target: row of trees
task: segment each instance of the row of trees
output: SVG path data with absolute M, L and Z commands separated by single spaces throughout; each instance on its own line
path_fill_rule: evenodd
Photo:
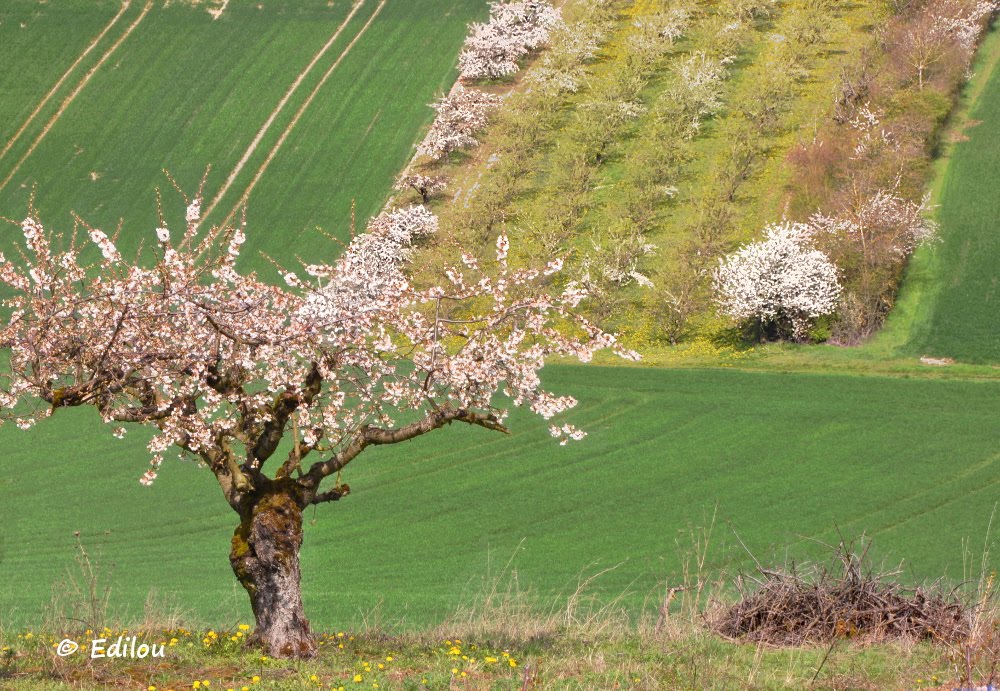
M 583 81 L 586 66 L 615 23 L 621 0 L 584 0 L 575 4 L 572 21 L 555 26 L 551 33 L 548 47 L 540 53 L 526 77 L 529 87 L 506 96 L 502 107 L 494 111 L 490 125 L 490 157 L 482 164 L 486 170 L 463 189 L 452 189 L 452 202 L 438 207 L 450 237 L 441 239 L 439 246 L 421 258 L 421 265 L 439 266 L 443 253 L 441 247 L 452 243 L 466 247 L 472 242 L 486 247 L 493 242 L 513 216 L 511 205 L 532 181 L 531 172 L 539 169 L 552 138 L 565 123 L 568 104 Z M 520 234 L 518 246 L 527 257 L 540 252 L 533 245 L 529 234 Z M 449 159 L 442 159 L 434 167 L 422 166 L 421 173 L 439 175 L 448 168 Z
M 546 0 L 523 0 L 510 2 L 491 2 L 489 22 L 472 24 L 459 58 L 460 79 L 466 83 L 487 79 L 493 80 L 505 77 L 518 71 L 525 56 L 547 44 L 553 31 L 565 27 L 559 11 Z M 425 139 L 417 149 L 417 156 L 436 162 L 461 149 L 478 146 L 476 134 L 485 128 L 490 115 L 501 103 L 501 97 L 479 90 L 465 88 L 460 82 L 453 91 L 432 105 L 437 115 Z
M 721 260 L 713 275 L 718 305 L 725 314 L 752 327 L 758 338 L 791 338 L 798 341 L 808 341 L 815 318 L 833 314 L 841 307 L 842 288 L 839 277 L 847 276 L 869 294 L 877 294 L 875 288 L 890 280 L 884 276 L 906 260 L 919 245 L 937 240 L 937 225 L 927 218 L 927 199 L 917 203 L 906 200 L 893 191 L 879 190 L 873 196 L 858 198 L 855 206 L 844 209 L 841 215 L 832 216 L 816 213 L 803 223 L 783 223 L 767 227 L 764 240 L 749 244 Z M 853 258 L 857 264 L 847 264 L 845 258 Z M 879 305 L 865 305 L 871 311 Z M 838 265 L 831 257 L 841 260 Z
M 420 205 L 399 209 L 376 217 L 336 261 L 281 271 L 281 286 L 236 269 L 245 236 L 243 227 L 199 230 L 201 197 L 187 204 L 186 226 L 177 232 L 162 220 L 145 251 L 135 258 L 124 257 L 113 238 L 79 220 L 71 236 L 48 232 L 32 214 L 20 225 L 24 243 L 16 258 L 0 257 L 0 280 L 8 295 L 0 339 L 9 352 L 0 393 L 6 417 L 26 430 L 65 407 L 93 406 L 118 437 L 137 425 L 156 431 L 148 446 L 152 464 L 140 481 L 152 485 L 172 452 L 206 466 L 238 519 L 230 555 L 232 570 L 248 593 L 257 625 L 250 641 L 275 656 L 310 656 L 316 649 L 301 602 L 299 558 L 305 508 L 340 500 L 351 492 L 340 472 L 371 447 L 403 442 L 457 422 L 506 433 L 507 405 L 524 406 L 548 421 L 576 405 L 575 399 L 546 391 L 537 374 L 551 355 L 589 360 L 597 349 L 612 348 L 629 358 L 613 338 L 576 313 L 586 291 L 572 281 L 555 290 L 550 278 L 563 267 L 560 257 L 540 258 L 531 268 L 515 269 L 508 264 L 508 238 L 500 236 L 492 261 L 465 254 L 432 283 L 414 284 L 402 269 L 415 243 L 437 231 L 437 218 Z M 561 422 L 550 429 L 562 441 L 582 438 L 583 432 Z
M 643 92 L 651 77 L 675 61 L 676 46 L 697 19 L 693 4 L 676 4 L 668 10 L 648 9 L 633 16 L 634 22 L 621 31 L 617 17 L 624 4 L 615 0 L 594 0 L 576 5 L 572 22 L 553 30 L 548 48 L 540 55 L 525 78 L 528 88 L 509 97 L 491 126 L 492 153 L 487 169 L 460 201 L 445 210 L 463 241 L 476 234 L 484 243 L 506 226 L 528 242 L 525 246 L 544 253 L 573 252 L 571 270 L 598 298 L 592 306 L 605 316 L 612 310 L 621 288 L 629 284 L 651 285 L 641 265 L 656 249 L 629 222 L 589 227 L 588 208 L 592 208 L 597 174 L 619 154 L 619 141 L 635 128 L 636 119 L 648 113 Z M 599 46 L 611 39 L 611 59 L 594 68 L 589 65 Z
M 811 140 L 801 143 L 788 155 L 795 172 L 790 188 L 789 215 L 822 228 L 815 241 L 840 269 L 844 291 L 832 321 L 832 337 L 840 343 L 856 344 L 878 329 L 893 305 L 906 262 L 916 245 L 935 236 L 935 226 L 924 219 L 927 211 L 924 189 L 942 127 L 968 74 L 981 35 L 1000 7 L 996 0 L 911 0 L 894 4 L 890 13 L 879 25 L 872 43 L 844 68 L 833 111 Z
M 462 83 L 499 79 L 519 71 L 524 56 L 548 44 L 553 32 L 567 32 L 568 28 L 562 20 L 560 12 L 546 0 L 516 0 L 512 2 L 491 2 L 489 22 L 472 24 L 459 58 L 460 79 L 451 92 L 430 106 L 436 111 L 436 116 L 427 134 L 416 150 L 417 160 L 395 182 L 396 191 L 415 190 L 425 204 L 448 185 L 447 177 L 434 171 L 437 165 L 448 160 L 452 153 L 479 146 L 478 136 L 503 102 L 502 97 L 480 89 L 469 88 Z
M 821 0 L 805 3 L 748 3 L 728 9 L 742 19 L 742 24 L 725 23 L 717 27 L 717 43 L 727 51 L 713 56 L 726 67 L 728 56 L 739 58 L 759 46 L 752 61 L 740 69 L 737 80 L 719 102 L 722 116 L 714 126 L 714 137 L 726 144 L 710 150 L 711 163 L 696 177 L 687 181 L 676 202 L 686 208 L 685 221 L 675 231 L 680 238 L 663 268 L 657 313 L 658 323 L 653 330 L 674 344 L 705 330 L 714 331 L 719 327 L 711 317 L 714 311 L 713 272 L 719 260 L 737 241 L 746 237 L 747 226 L 775 216 L 769 191 L 758 189 L 758 180 L 770 174 L 776 147 L 781 146 L 780 138 L 794 123 L 795 109 L 805 98 L 806 84 L 818 81 L 814 73 L 824 56 L 822 52 L 830 27 L 836 21 L 837 9 L 832 3 Z M 711 64 L 705 66 L 710 76 L 716 67 Z
M 620 155 L 620 143 L 627 135 L 636 131 L 638 122 L 650 113 L 644 95 L 652 77 L 680 59 L 678 45 L 689 33 L 696 20 L 693 3 L 677 3 L 668 10 L 651 12 L 636 18 L 630 30 L 613 49 L 614 58 L 603 65 L 601 71 L 592 77 L 588 93 L 579 105 L 569 129 L 572 137 L 570 146 L 563 146 L 553 155 L 547 205 L 560 211 L 559 224 L 548 222 L 544 212 L 532 211 L 536 226 L 547 226 L 552 240 L 558 241 L 562 247 L 575 247 L 580 254 L 577 273 L 595 296 L 595 308 L 600 319 L 606 319 L 616 308 L 626 286 L 638 286 L 644 290 L 652 288 L 647 265 L 658 249 L 646 236 L 647 229 L 633 220 L 636 214 L 626 212 L 610 223 L 595 220 L 604 205 L 595 203 L 594 194 L 608 163 Z M 558 203 L 557 199 L 568 199 L 571 194 L 575 202 L 573 206 Z M 623 190 L 615 189 L 614 199 Z M 571 176 L 559 171 L 574 171 Z

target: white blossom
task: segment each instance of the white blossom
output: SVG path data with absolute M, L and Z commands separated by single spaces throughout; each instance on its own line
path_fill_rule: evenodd
M 115 245 L 111 240 L 104 232 L 97 229 L 90 229 L 89 236 L 93 243 L 99 247 L 105 260 L 111 262 L 118 261 L 121 257 Z
M 415 172 L 406 172 L 398 178 L 393 188 L 399 191 L 412 189 L 419 193 L 426 204 L 432 196 L 442 191 L 447 187 L 448 181 L 444 176 L 433 176 Z
M 557 426 L 560 442 L 583 439 L 583 431 L 553 420 L 577 405 L 576 399 L 545 390 L 538 374 L 550 358 L 590 359 L 603 348 L 630 358 L 635 355 L 574 310 L 587 293 L 578 283 L 553 291 L 548 275 L 562 267 L 559 257 L 536 257 L 541 269 L 508 267 L 509 239 L 497 240 L 497 262 L 466 254 L 459 265 L 446 267 L 448 280 L 422 289 L 413 286 L 402 269 L 416 242 L 437 230 L 437 218 L 421 205 L 387 211 L 372 220 L 333 264 L 306 264 L 303 275 L 283 270 L 284 285 L 275 285 L 235 269 L 244 230 L 202 232 L 188 227 L 193 241 L 164 246 L 152 266 L 124 261 L 84 263 L 79 246 L 53 252 L 56 237 L 32 219 L 23 223 L 24 243 L 18 262 L 0 259 L 0 280 L 6 292 L 7 317 L 0 324 L 7 374 L 0 379 L 0 401 L 8 410 L 25 410 L 13 422 L 25 430 L 58 408 L 93 405 L 120 438 L 127 422 L 151 429 L 150 466 L 138 481 L 147 486 L 157 480 L 167 450 L 178 450 L 203 462 L 234 504 L 249 495 L 251 479 L 269 471 L 291 479 L 308 502 L 321 496 L 319 484 L 341 467 L 369 446 L 410 438 L 456 421 L 502 431 L 508 412 L 499 402 L 523 407 Z M 299 435 L 299 462 L 320 444 L 309 471 L 297 476 L 287 461 L 268 460 L 277 448 L 267 437 Z M 118 256 L 108 237 L 95 230 L 90 237 L 108 255 Z
M 462 79 L 497 79 L 518 71 L 518 61 L 530 52 L 546 44 L 553 29 L 562 24 L 561 13 L 546 0 L 523 0 L 511 2 L 493 2 L 490 6 L 489 22 L 472 24 L 459 59 L 459 70 Z
M 431 106 L 437 111 L 437 116 L 424 140 L 417 148 L 417 154 L 438 160 L 459 149 L 479 145 L 475 135 L 486 126 L 490 113 L 498 107 L 501 102 L 501 98 L 485 92 L 459 86 L 449 95 L 442 98 Z
M 740 321 L 755 319 L 765 324 L 786 321 L 791 324 L 794 337 L 801 340 L 805 337 L 812 320 L 836 310 L 841 292 L 837 269 L 825 254 L 811 246 L 812 228 L 806 224 L 785 222 L 768 226 L 764 240 L 746 245 L 735 253 L 724 258 L 714 273 L 716 299 L 723 313 Z
M 815 233 L 825 233 L 845 237 L 866 248 L 868 252 L 886 252 L 901 260 L 910 255 L 919 245 L 936 240 L 938 236 L 938 225 L 926 215 L 930 209 L 928 196 L 918 203 L 904 199 L 894 190 L 878 190 L 873 194 L 860 200 L 854 207 L 834 217 L 817 213 L 810 218 L 809 223 Z

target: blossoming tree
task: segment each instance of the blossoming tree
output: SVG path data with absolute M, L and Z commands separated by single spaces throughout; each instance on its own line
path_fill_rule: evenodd
M 714 275 L 716 298 L 723 312 L 738 320 L 755 320 L 763 327 L 781 335 L 789 333 L 797 340 L 804 340 L 814 318 L 834 312 L 841 292 L 837 269 L 825 254 L 811 246 L 811 228 L 804 224 L 786 222 L 767 227 L 765 240 L 744 246 L 737 252 L 722 259 Z
M 426 204 L 433 196 L 447 188 L 448 182 L 447 178 L 443 176 L 426 175 L 418 172 L 406 172 L 398 178 L 394 185 L 394 189 L 398 191 L 405 191 L 411 189 L 417 192 L 421 197 L 422 201 Z
M 436 110 L 437 115 L 425 138 L 418 147 L 417 154 L 435 161 L 442 159 L 452 152 L 467 147 L 476 147 L 479 143 L 475 135 L 487 126 L 490 114 L 501 104 L 501 97 L 474 89 L 469 89 L 459 86 L 450 94 L 441 98 L 431 106 Z
M 519 68 L 518 61 L 530 52 L 539 48 L 548 42 L 551 31 L 562 23 L 561 14 L 546 0 L 516 0 L 512 2 L 491 2 L 489 22 L 472 24 L 459 59 L 459 70 L 462 78 L 472 80 L 485 78 L 496 79 L 515 73 Z
M 1000 8 L 1000 3 L 995 0 L 935 0 L 927 4 L 928 10 L 920 14 L 916 21 L 900 24 L 893 29 L 888 39 L 900 46 L 900 58 L 917 77 L 919 89 L 923 90 L 927 79 L 938 64 L 953 58 L 968 67 L 975 52 L 980 36 Z M 918 3 L 914 6 L 921 10 L 924 4 Z
M 0 255 L 0 281 L 9 289 L 8 310 L 0 337 L 11 353 L 0 400 L 23 429 L 67 406 L 93 405 L 119 437 L 130 423 L 152 427 L 151 466 L 140 482 L 153 484 L 169 450 L 195 458 L 211 471 L 225 500 L 239 516 L 230 551 L 231 568 L 249 596 L 257 625 L 250 641 L 275 656 L 310 656 L 316 649 L 301 602 L 299 558 L 305 508 L 343 499 L 350 491 L 338 473 L 371 447 L 404 442 L 457 422 L 505 433 L 505 401 L 551 419 L 572 407 L 576 400 L 544 390 L 538 374 L 549 356 L 571 356 L 586 361 L 600 348 L 618 348 L 615 339 L 573 313 L 585 293 L 572 283 L 557 291 L 548 287 L 562 263 L 557 257 L 534 269 L 515 269 L 507 265 L 508 240 L 499 238 L 495 264 L 466 255 L 438 286 L 416 287 L 408 281 L 401 268 L 411 242 L 435 230 L 437 221 L 420 206 L 380 216 L 331 265 L 310 265 L 282 275 L 287 286 L 274 286 L 234 268 L 245 238 L 242 228 L 199 231 L 200 199 L 188 205 L 186 229 L 176 235 L 165 223 L 150 236 L 151 248 L 131 261 L 121 255 L 114 238 L 79 221 L 71 238 L 49 232 L 32 216 L 22 222 L 25 246 L 18 261 Z M 552 422 L 550 432 L 564 442 L 584 435 L 571 425 Z

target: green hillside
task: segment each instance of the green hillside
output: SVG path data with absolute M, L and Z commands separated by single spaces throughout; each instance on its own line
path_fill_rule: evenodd
M 623 602 L 635 613 L 678 575 L 690 528 L 717 520 L 710 564 L 713 569 L 748 563 L 735 533 L 764 561 L 815 556 L 838 534 L 872 536 L 877 558 L 906 563 L 905 579 L 962 578 L 964 540 L 979 552 L 996 503 L 998 382 L 961 380 L 968 371 L 955 368 L 941 378 L 779 373 L 773 359 L 768 372 L 554 366 L 545 372 L 552 387 L 581 399 L 573 419 L 591 435 L 584 442 L 561 449 L 538 422 L 515 415 L 513 438 L 460 428 L 368 454 L 344 478 L 354 489 L 349 499 L 308 513 L 303 561 L 306 608 L 317 629 L 343 627 L 372 615 L 417 626 L 437 621 L 478 593 L 510 561 L 521 587 L 544 604 L 575 589 L 580 577 L 617 565 L 594 584 L 603 598 L 627 593 Z M 188 3 L 8 2 L 0 12 L 0 47 L 7 67 L 0 77 L 0 138 L 11 145 L 0 158 L 0 214 L 19 219 L 32 192 L 44 220 L 68 225 L 70 210 L 105 228 L 125 218 L 125 246 L 148 237 L 156 221 L 155 188 L 165 188 L 164 167 L 190 192 L 211 163 L 205 198 L 214 222 L 227 217 L 250 186 L 248 264 L 265 266 L 259 251 L 282 261 L 332 251 L 315 226 L 344 237 L 353 200 L 359 222 L 380 208 L 432 112 L 425 105 L 448 85 L 467 21 L 485 16 L 485 0 L 295 1 L 232 2 L 218 20 Z M 209 626 L 248 619 L 248 605 L 226 562 L 235 521 L 207 470 L 172 458 L 150 490 L 137 485 L 148 459 L 141 430 L 115 441 L 88 411 L 62 411 L 27 435 L 9 426 L 0 429 L 0 627 L 35 625 L 74 556 L 75 532 L 108 572 L 114 610 L 138 613 L 152 590 Z M 945 355 L 971 362 L 995 361 L 991 222 L 997 205 L 988 187 L 997 153 L 1000 76 L 994 75 L 974 110 L 980 123 L 955 150 L 939 211 L 944 235 L 932 271 L 947 279 L 924 330 L 917 326 L 908 353 Z M 807 56 L 808 88 L 766 136 L 773 151 L 746 182 L 744 204 L 729 230 L 747 235 L 776 212 L 759 193 L 782 189 L 784 152 L 823 107 L 842 54 L 819 49 Z M 814 368 L 862 369 L 888 351 L 789 348 Z M 793 18 L 788 7 L 746 34 L 743 60 L 772 44 L 774 26 Z M 865 4 L 843 5 L 834 35 L 854 42 L 864 31 Z M 687 204 L 715 169 L 708 156 L 684 175 Z M 692 146 L 721 151 L 727 126 L 720 116 Z M 754 96 L 754 74 L 739 66 L 727 96 Z M 608 205 L 590 207 L 588 224 L 614 215 Z M 641 119 L 622 146 L 639 148 Z M 602 168 L 599 179 L 611 185 L 619 168 Z M 667 214 L 687 232 L 684 214 Z
M 969 115 L 971 119 L 961 131 L 942 179 L 936 215 L 941 225 L 941 242 L 926 252 L 915 269 L 915 279 L 929 284 L 908 350 L 913 354 L 952 358 L 970 363 L 995 363 L 1000 361 L 1000 287 L 997 283 L 997 269 L 1000 256 L 1000 236 L 997 232 L 1000 207 L 994 187 L 997 179 L 997 161 L 1000 156 L 1000 130 L 996 126 L 995 114 L 1000 106 L 1000 71 L 994 70 L 983 94 Z
M 156 188 L 170 189 L 163 171 L 168 170 L 188 193 L 195 191 L 207 165 L 213 168 L 205 189 L 206 210 L 245 157 L 245 163 L 215 206 L 209 221 L 221 221 L 239 206 L 244 193 L 267 162 L 249 197 L 247 262 L 262 266 L 260 251 L 288 264 L 298 255 L 329 254 L 337 249 L 314 228 L 346 237 L 354 201 L 360 224 L 382 207 L 393 178 L 405 163 L 433 112 L 425 105 L 453 82 L 455 59 L 469 21 L 485 15 L 486 0 L 422 0 L 418 3 L 389 0 L 231 3 L 216 21 L 205 9 L 188 3 L 132 2 L 15 139 L 30 114 L 79 55 L 117 13 L 119 3 L 85 1 L 39 4 L 35 2 L 6 3 L 0 26 L 6 78 L 30 74 L 0 98 L 0 136 L 12 144 L 0 164 L 0 207 L 4 216 L 22 218 L 33 189 L 40 214 L 50 224 L 68 226 L 72 210 L 94 225 L 112 229 L 125 218 L 124 245 L 133 247 L 156 227 Z M 164 194 L 165 208 L 174 219 L 183 208 L 171 194 Z
M 627 592 L 626 604 L 636 612 L 666 579 L 676 579 L 688 542 L 685 529 L 706 524 L 718 512 L 711 567 L 746 561 L 729 526 L 762 558 L 784 560 L 786 549 L 798 558 L 820 553 L 814 540 L 835 541 L 837 527 L 847 535 L 866 532 L 876 540 L 877 554 L 893 563 L 906 559 L 908 578 L 961 577 L 963 539 L 980 551 L 995 502 L 1000 433 L 995 424 L 997 385 L 845 376 L 777 375 L 730 372 L 557 367 L 548 374 L 552 387 L 577 394 L 583 403 L 575 417 L 591 434 L 584 442 L 564 448 L 553 443 L 543 426 L 516 415 L 513 438 L 461 428 L 369 454 L 344 476 L 356 491 L 348 499 L 307 514 L 303 567 L 307 611 L 320 629 L 352 625 L 379 607 L 385 621 L 419 625 L 437 621 L 474 596 L 511 558 L 521 586 L 546 603 L 575 589 L 579 575 L 618 565 L 594 585 L 605 598 Z M 225 505 L 209 472 L 184 461 L 169 462 L 151 490 L 137 485 L 147 460 L 139 434 L 115 441 L 90 415 L 61 411 L 31 434 L 3 429 L 5 453 L 0 521 L 5 526 L 0 567 L 0 614 L 6 622 L 36 623 L 52 587 L 72 560 L 75 530 L 111 571 L 112 605 L 140 612 L 149 590 L 170 595 L 197 618 L 220 623 L 249 615 L 226 559 L 236 516 Z

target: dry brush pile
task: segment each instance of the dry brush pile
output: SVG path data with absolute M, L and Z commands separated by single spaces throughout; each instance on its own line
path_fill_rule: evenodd
M 790 646 L 850 639 L 871 643 L 899 640 L 953 643 L 968 638 L 971 626 L 971 613 L 958 597 L 946 591 L 938 584 L 908 588 L 893 580 L 899 572 L 879 573 L 866 564 L 867 546 L 859 555 L 850 544 L 840 543 L 833 564 L 816 564 L 772 570 L 758 566 L 756 575 L 744 574 L 735 580 L 740 596 L 738 602 L 722 612 L 711 625 L 714 630 L 725 638 L 752 641 L 771 645 Z

